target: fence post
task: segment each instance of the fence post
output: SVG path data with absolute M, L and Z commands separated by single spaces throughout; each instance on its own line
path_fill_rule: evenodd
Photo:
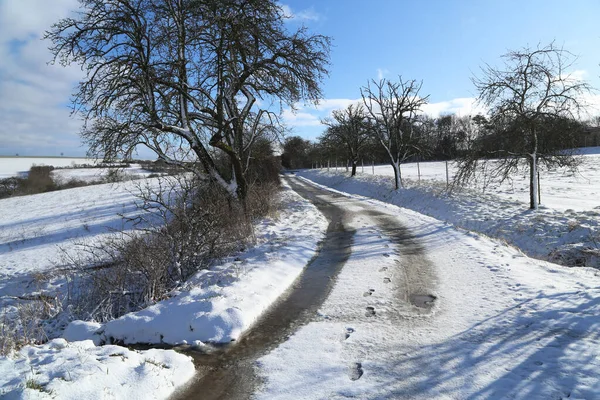
M 327 172 L 329 172 L 330 168 L 330 161 L 328 158 L 327 165 Z
M 421 174 L 420 173 L 420 165 L 419 161 L 417 161 L 418 177 L 418 183 L 420 183 Z
M 446 171 L 446 176 L 447 186 L 447 190 L 449 187 L 449 173 L 448 162 L 447 159 L 445 163 Z
M 362 172 L 364 175 L 364 158 L 361 159 L 362 168 Z
M 372 173 L 374 176 L 374 160 L 372 160 Z

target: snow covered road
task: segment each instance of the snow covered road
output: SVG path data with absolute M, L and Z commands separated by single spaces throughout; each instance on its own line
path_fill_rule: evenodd
M 457 230 L 449 225 L 415 212 L 357 196 L 349 197 L 323 193 L 320 197 L 347 211 L 346 228 L 355 231 L 351 255 L 341 272 L 331 293 L 312 322 L 302 327 L 288 340 L 258 361 L 260 375 L 265 383 L 254 396 L 259 399 L 322 399 L 355 398 L 463 399 L 514 398 L 519 399 L 600 398 L 600 280 L 595 269 L 567 268 L 528 258 L 517 250 L 475 234 Z M 403 233 L 413 244 L 404 247 L 388 226 L 394 222 L 408 229 Z M 415 259 L 425 259 L 415 270 L 424 279 L 412 282 L 408 271 Z M 418 308 L 403 293 L 430 295 Z M 411 261 L 411 253 L 420 248 L 424 251 Z

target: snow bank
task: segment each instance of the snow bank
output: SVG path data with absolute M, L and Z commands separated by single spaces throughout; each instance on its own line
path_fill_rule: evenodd
M 109 345 L 98 347 L 91 341 L 82 341 L 69 343 L 64 339 L 55 339 L 42 346 L 27 346 L 21 349 L 17 358 L 0 357 L 0 397 L 7 399 L 90 399 L 94 398 L 151 399 L 165 399 L 174 392 L 176 388 L 191 379 L 195 371 L 191 358 L 171 350 L 162 350 L 132 351 L 122 347 Z
M 600 227 L 600 211 L 595 207 L 591 209 L 581 206 L 579 210 L 569 208 L 565 210 L 541 206 L 537 212 L 530 211 L 523 202 L 502 195 L 491 189 L 484 193 L 473 188 L 465 188 L 451 192 L 446 189 L 446 184 L 436 179 L 423 180 L 419 183 L 405 178 L 406 188 L 396 191 L 385 167 L 378 167 L 375 175 L 360 174 L 352 179 L 341 171 L 309 170 L 301 171 L 297 174 L 320 184 L 345 192 L 372 198 L 419 212 L 462 228 L 482 233 L 488 236 L 501 239 L 517 247 L 532 257 L 543 259 L 570 266 L 587 266 L 600 267 L 600 244 L 598 234 Z M 590 201 L 597 198 L 596 186 L 588 184 L 584 187 L 573 187 L 565 183 L 564 191 L 575 197 L 581 197 L 583 201 Z M 589 167 L 581 173 L 589 176 L 595 172 Z M 422 163 L 421 168 L 427 170 Z M 415 166 L 411 165 L 405 171 Z
M 323 238 L 328 222 L 314 206 L 293 192 L 289 187 L 284 187 L 282 206 L 278 220 L 265 219 L 256 229 L 258 244 L 253 248 L 222 264 L 199 273 L 188 282 L 187 290 L 183 290 L 172 298 L 158 303 L 141 311 L 129 314 L 108 323 L 100 330 L 105 340 L 120 340 L 126 343 L 139 343 L 198 344 L 202 342 L 223 343 L 235 340 L 256 321 L 259 316 L 292 284 L 315 253 L 319 242 Z

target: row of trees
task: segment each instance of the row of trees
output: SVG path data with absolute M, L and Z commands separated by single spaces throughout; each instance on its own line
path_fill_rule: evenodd
M 280 115 L 284 106 L 293 108 L 299 100 L 316 101 L 322 97 L 321 82 L 328 73 L 330 38 L 308 32 L 305 27 L 288 32 L 283 8 L 273 0 L 80 0 L 80 12 L 73 17 L 60 20 L 46 34 L 56 61 L 66 65 L 79 62 L 87 73 L 73 99 L 74 109 L 82 113 L 86 122 L 82 134 L 93 155 L 107 158 L 128 157 L 140 145 L 152 149 L 164 162 L 186 168 L 198 176 L 207 176 L 244 206 L 248 193 L 248 180 L 255 149 L 264 150 L 264 143 L 281 135 Z M 498 176 L 506 177 L 525 164 L 529 169 L 531 178 L 531 208 L 537 208 L 537 182 L 535 178 L 539 165 L 575 165 L 576 160 L 562 149 L 571 143 L 565 132 L 573 132 L 582 97 L 591 87 L 567 74 L 573 58 L 569 52 L 552 44 L 513 51 L 504 55 L 505 65 L 499 68 L 485 66 L 474 82 L 479 94 L 479 102 L 487 108 L 488 115 L 471 118 L 443 117 L 432 119 L 422 115 L 429 96 L 421 94 L 422 82 L 412 79 L 370 81 L 360 89 L 361 101 L 322 121 L 327 128 L 314 152 L 324 154 L 345 149 L 354 175 L 359 158 L 367 152 L 380 161 L 384 157 L 394 170 L 396 189 L 402 186 L 401 163 L 414 158 L 458 159 L 458 181 L 463 182 L 473 179 L 482 164 L 492 159 L 499 159 L 491 170 Z M 306 164 L 284 154 L 284 163 Z
M 333 111 L 331 118 L 324 120 L 327 127 L 325 131 L 314 143 L 297 136 L 287 137 L 283 145 L 282 164 L 288 168 L 308 168 L 315 165 L 327 165 L 328 161 L 332 163 L 336 160 L 356 166 L 360 162 L 388 163 L 389 154 L 374 135 L 369 134 L 370 127 L 364 109 L 357 105 L 353 105 L 346 109 Z M 407 160 L 446 160 L 453 159 L 467 148 L 472 140 L 490 126 L 484 116 L 478 115 L 474 117 L 466 116 L 446 115 L 435 118 L 420 113 L 413 121 L 411 147 L 416 150 L 414 155 L 408 157 Z M 350 117 L 353 121 L 348 130 L 344 129 Z M 356 172 L 354 168 L 351 174 L 353 177 Z M 363 128 L 357 132 L 358 127 Z
M 383 152 L 394 171 L 396 190 L 402 186 L 400 163 L 413 159 L 456 159 L 458 168 L 456 183 L 464 184 L 483 172 L 489 176 L 503 180 L 523 168 L 528 168 L 530 177 L 530 209 L 538 208 L 538 169 L 541 164 L 546 167 L 565 166 L 577 167 L 578 160 L 570 150 L 577 146 L 579 133 L 585 128 L 580 119 L 580 112 L 584 106 L 584 95 L 592 90 L 587 83 L 568 75 L 574 59 L 571 53 L 552 44 L 512 51 L 504 55 L 505 66 L 497 68 L 486 65 L 481 72 L 481 76 L 473 80 L 479 94 L 478 101 L 489 110 L 488 115 L 457 117 L 452 115 L 431 118 L 423 114 L 422 109 L 429 97 L 421 95 L 422 82 L 414 80 L 405 80 L 400 76 L 397 82 L 386 79 L 372 81 L 360 89 L 361 102 L 333 112 L 331 117 L 322 121 L 327 128 L 312 150 L 312 156 L 330 153 L 332 149 L 345 148 L 345 156 L 352 164 L 352 177 L 362 156 L 378 154 L 374 147 L 379 145 L 379 157 Z M 284 160 L 290 155 L 284 151 Z

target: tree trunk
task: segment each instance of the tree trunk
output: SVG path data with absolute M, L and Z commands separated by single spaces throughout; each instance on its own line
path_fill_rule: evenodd
M 529 155 L 530 159 L 529 161 L 530 165 L 530 209 L 538 210 L 538 191 L 537 168 L 537 153 L 533 153 Z
M 393 168 L 394 172 L 395 182 L 395 189 L 398 190 L 402 185 L 401 174 L 400 167 L 399 163 L 393 162 L 391 164 Z
M 534 125 L 531 129 L 532 150 L 529 155 L 530 159 L 530 209 L 537 210 L 538 208 L 538 198 L 537 161 L 538 139 L 536 130 Z
M 352 166 L 351 177 L 354 177 L 356 174 L 357 165 L 357 161 L 353 160 L 352 162 Z

